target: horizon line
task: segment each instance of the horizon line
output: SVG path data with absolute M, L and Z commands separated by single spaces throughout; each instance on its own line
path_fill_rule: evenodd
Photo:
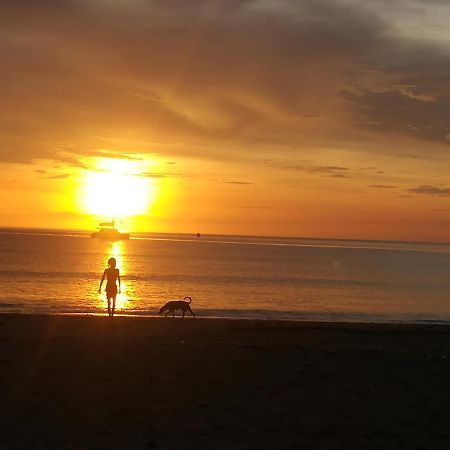
M 307 236 L 292 236 L 262 235 L 240 234 L 205 233 L 204 233 L 199 233 L 203 236 L 214 236 L 227 237 L 250 238 L 277 239 L 292 239 L 315 240 L 328 241 L 351 242 L 393 243 L 402 244 L 421 244 L 444 245 L 450 245 L 450 241 L 426 241 L 420 240 L 416 241 L 392 239 L 378 239 L 356 238 L 337 238 L 329 237 Z M 91 233 L 91 230 L 83 229 L 58 228 L 44 227 L 32 227 L 10 226 L 0 226 L 0 230 L 14 230 L 45 231 L 64 232 Z M 129 233 L 132 235 L 143 235 L 147 234 L 162 235 L 190 235 L 195 236 L 198 232 L 173 232 L 151 231 L 138 231 Z

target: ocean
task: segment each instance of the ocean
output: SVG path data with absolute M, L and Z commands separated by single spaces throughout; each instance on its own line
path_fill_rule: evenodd
M 104 293 L 98 295 L 98 285 L 108 257 L 115 256 L 122 278 L 122 292 L 117 301 L 117 314 L 155 316 L 166 301 L 192 296 L 192 308 L 199 317 L 256 318 L 324 321 L 399 322 L 450 322 L 450 245 L 440 244 L 230 236 L 171 234 L 135 234 L 129 241 L 109 242 L 91 239 L 87 233 L 41 230 L 22 230 L 0 229 L 0 312 L 53 314 L 57 313 L 104 314 L 106 303 Z

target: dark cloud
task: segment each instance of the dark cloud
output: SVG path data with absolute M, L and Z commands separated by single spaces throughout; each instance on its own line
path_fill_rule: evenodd
M 165 178 L 169 175 L 165 174 L 152 172 L 142 172 L 138 174 L 135 175 L 147 178 Z
M 333 174 L 346 172 L 350 169 L 346 167 L 336 166 L 318 166 L 320 167 L 316 167 L 310 168 L 310 170 L 317 173 L 317 172 L 322 173 L 335 173 Z
M 347 171 L 350 169 L 346 167 L 336 166 L 309 166 L 293 165 L 291 166 L 286 166 L 285 169 L 297 171 L 305 171 L 317 173 L 318 172 L 323 172 L 325 173 Z
M 124 159 L 132 161 L 138 161 L 143 159 L 141 158 L 140 158 L 122 153 L 115 153 L 110 151 L 94 150 L 80 150 L 76 153 L 78 153 L 84 156 L 94 156 L 103 158 L 114 159 L 119 159 L 123 160 Z
M 350 178 L 350 175 L 348 175 L 344 173 L 330 173 L 329 176 L 333 178 Z
M 252 182 L 240 181 L 224 181 L 222 182 L 226 184 L 243 185 L 249 185 L 256 184 Z
M 359 94 L 345 93 L 346 97 L 359 112 L 359 120 L 361 125 L 380 133 L 393 133 L 432 142 L 441 143 L 446 145 L 450 144 L 448 137 L 450 131 L 448 119 L 450 115 L 450 95 L 442 95 L 432 100 L 424 100 L 420 98 L 406 95 L 400 91 L 374 92 L 367 90 Z M 450 93 L 450 77 L 448 87 Z
M 235 153 L 271 150 L 310 153 L 317 146 L 331 145 L 344 148 L 365 149 L 367 137 L 388 132 L 433 143 L 448 144 L 446 119 L 450 111 L 449 88 L 449 63 L 444 51 L 428 42 L 426 46 L 395 34 L 389 20 L 374 3 L 316 0 L 282 0 L 275 2 L 260 0 L 129 1 L 125 2 L 50 0 L 20 2 L 4 0 L 1 6 L 0 54 L 3 68 L 0 74 L 3 116 L 0 120 L 0 161 L 25 162 L 45 158 L 80 167 L 84 166 L 80 156 L 104 156 L 130 159 L 139 153 L 198 154 L 207 157 L 240 157 Z M 324 169 L 332 177 L 346 177 L 344 171 Z
M 350 170 L 349 168 L 340 166 L 325 166 L 303 165 L 292 165 L 290 166 L 285 166 L 284 168 L 289 170 L 298 171 L 314 174 L 322 174 L 326 176 L 337 178 L 350 178 L 351 176 L 349 172 Z
M 427 185 L 422 185 L 417 187 L 409 189 L 408 188 L 408 192 L 414 193 L 417 194 L 423 194 L 427 195 L 445 197 L 449 197 L 450 195 L 450 188 Z
M 392 189 L 396 187 L 392 185 L 385 185 L 375 184 L 373 185 L 369 185 L 370 188 L 385 189 Z
M 67 178 L 71 176 L 70 174 L 61 174 L 57 175 L 52 175 L 44 177 L 46 179 L 63 179 Z
M 60 164 L 55 166 L 57 169 L 61 165 L 79 168 L 80 169 L 89 169 L 89 167 L 82 159 L 79 155 L 75 156 L 69 153 L 65 152 L 57 153 L 52 154 L 51 159 Z
M 267 206 L 240 206 L 237 208 L 244 209 L 248 209 L 259 210 L 259 209 L 263 210 L 272 209 L 276 209 L 275 207 Z

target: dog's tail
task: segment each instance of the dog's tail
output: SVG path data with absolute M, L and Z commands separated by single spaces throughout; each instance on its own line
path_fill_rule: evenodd
M 192 300 L 191 297 L 187 296 L 183 298 L 185 299 L 184 300 L 190 299 L 189 300 L 189 302 L 188 302 L 190 305 Z

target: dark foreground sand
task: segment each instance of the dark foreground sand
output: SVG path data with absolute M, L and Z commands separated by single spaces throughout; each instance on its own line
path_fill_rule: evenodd
M 317 324 L 283 324 L 272 322 L 187 319 L 147 319 L 92 317 L 0 315 L 1 418 L 0 423 L 0 448 L 59 449 L 256 449 L 450 449 L 450 329 L 445 327 Z

